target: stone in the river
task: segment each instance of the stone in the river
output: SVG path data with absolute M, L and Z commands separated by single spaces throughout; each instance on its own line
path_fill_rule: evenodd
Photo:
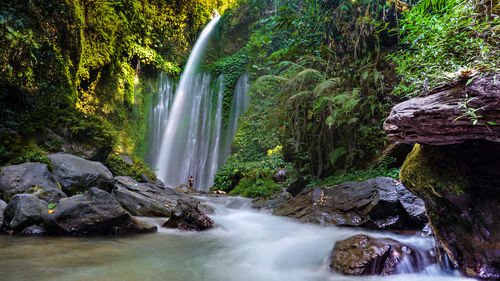
M 291 199 L 293 197 L 292 196 L 289 192 L 285 191 L 281 191 L 272 195 L 269 199 L 264 198 L 254 199 L 252 207 L 258 209 L 265 209 L 274 211 L 277 207 L 277 206 L 286 201 Z
M 172 189 L 164 187 L 161 182 L 153 184 L 145 183 L 140 183 L 129 177 L 124 176 L 114 177 L 114 186 L 112 194 L 120 203 L 125 209 L 133 215 L 140 216 L 153 216 L 168 217 L 173 211 L 176 208 L 178 200 L 182 198 L 188 200 L 187 196 L 179 193 Z
M 1 230 L 4 220 L 4 213 L 6 206 L 7 208 L 7 203 L 5 201 L 1 200 L 0 201 L 0 228 Z
M 83 192 L 92 187 L 97 187 L 107 191 L 111 191 L 113 176 L 111 172 L 101 162 L 90 161 L 70 154 L 62 153 L 56 153 L 48 156 L 53 165 L 53 173 L 55 177 L 59 182 L 64 192 L 69 195 L 72 195 Z
M 39 224 L 43 224 L 46 222 L 48 213 L 48 206 L 47 202 L 43 201 L 31 194 L 17 194 L 12 197 L 7 206 L 4 212 L 4 217 L 6 228 L 18 232 L 29 226 Z
M 188 185 L 183 184 L 173 189 L 176 191 L 180 193 L 189 194 L 196 193 L 200 193 L 195 189 L 193 188 Z
M 21 235 L 32 236 L 42 236 L 46 234 L 46 231 L 44 227 L 39 225 L 33 225 L 25 228 L 21 231 Z
M 199 207 L 197 202 L 183 200 L 179 200 L 178 205 L 176 211 L 171 213 L 168 221 L 164 223 L 163 227 L 172 228 L 176 228 L 187 231 L 192 230 L 200 231 L 207 230 L 214 227 L 214 223 Z
M 29 193 L 34 195 L 41 199 L 53 204 L 66 196 L 49 170 L 44 164 L 38 163 L 30 162 L 17 165 L 7 166 L 1 167 L 0 178 L 0 186 L 1 198 L 6 201 L 16 194 Z
M 377 178 L 359 182 L 345 182 L 335 186 L 310 188 L 305 189 L 296 196 L 278 205 L 273 214 L 277 215 L 293 217 L 305 222 L 329 223 L 341 226 L 360 226 L 375 229 L 420 229 L 426 224 L 424 205 L 422 201 L 409 193 L 401 184 L 390 178 Z
M 62 199 L 54 209 L 53 213 L 49 215 L 50 227 L 50 232 L 55 234 L 80 236 L 103 235 L 123 235 L 150 232 L 155 231 L 155 227 L 148 226 L 134 218 L 122 208 L 120 204 L 112 195 L 105 191 L 97 188 L 91 188 L 85 193 Z
M 374 238 L 363 234 L 359 234 L 346 239 L 336 242 L 333 250 L 330 256 L 330 267 L 337 272 L 348 275 L 389 275 L 399 273 L 408 273 L 421 271 L 427 266 L 435 262 L 435 259 L 430 256 L 429 252 L 419 251 L 409 246 L 389 238 Z

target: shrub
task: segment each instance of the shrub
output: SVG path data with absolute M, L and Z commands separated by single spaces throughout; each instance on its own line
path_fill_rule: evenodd
M 112 154 L 102 163 L 110 170 L 114 176 L 129 176 L 135 180 L 139 182 L 144 182 L 142 175 L 146 175 L 151 181 L 156 181 L 157 179 L 156 175 L 145 163 L 137 158 L 133 157 L 132 160 L 134 164 L 130 164 L 130 163 L 123 159 L 118 155 Z

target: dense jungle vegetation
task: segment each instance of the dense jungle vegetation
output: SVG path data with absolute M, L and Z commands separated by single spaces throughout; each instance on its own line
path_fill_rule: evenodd
M 222 16 L 204 59 L 203 70 L 224 75 L 224 121 L 228 119 L 233 91 L 239 76 L 247 71 L 251 76 L 250 107 L 241 120 L 229 160 L 216 175 L 214 188 L 251 197 L 268 196 L 282 187 L 272 179 L 279 169 L 286 169 L 288 184 L 302 178 L 311 184 L 331 185 L 347 180 L 359 180 L 381 175 L 397 178 L 400 163 L 387 152 L 390 145 L 380 127 L 392 105 L 407 98 L 424 94 L 429 89 L 453 79 L 461 69 L 485 72 L 498 70 L 500 63 L 500 7 L 497 0 L 407 0 L 290 0 L 198 0 L 194 1 L 122 0 L 27 0 L 19 1 L 7 0 L 0 4 L 0 118 L 1 127 L 0 160 L 2 165 L 33 161 L 47 162 L 45 152 L 58 151 L 63 142 L 49 132 L 65 131 L 64 135 L 92 146 L 110 146 L 116 153 L 134 155 L 138 164 L 143 159 L 148 145 L 145 139 L 153 79 L 161 70 L 178 77 L 197 36 L 216 7 Z M 108 166 L 117 170 L 131 170 L 117 157 L 110 157 Z
M 332 185 L 348 180 L 361 180 L 377 176 L 399 177 L 399 164 L 391 154 L 381 126 L 393 104 L 424 93 L 431 88 L 456 78 L 460 68 L 464 71 L 497 71 L 499 67 L 499 1 L 426 0 L 418 1 L 332 1 L 240 1 L 242 2 L 225 13 L 219 25 L 213 49 L 225 51 L 208 55 L 208 62 L 215 61 L 216 71 L 235 73 L 249 72 L 253 79 L 249 94 L 252 99 L 249 111 L 240 119 L 240 126 L 233 144 L 233 154 L 226 165 L 216 175 L 214 188 L 252 197 L 268 196 L 282 187 L 272 181 L 278 168 L 286 168 L 289 183 L 301 178 L 312 185 Z
M 210 18 L 214 8 L 222 12 L 234 2 L 230 0 L 167 1 L 119 0 L 56 0 L 42 1 L 38 0 L 8 1 L 0 3 L 0 127 L 15 130 L 13 134 L 4 130 L 0 151 L 0 164 L 11 164 L 30 161 L 46 161 L 45 151 L 59 151 L 62 141 L 46 131 L 46 129 L 82 142 L 89 146 L 112 146 L 117 153 L 135 155 L 140 162 L 146 152 L 145 138 L 149 105 L 154 88 L 149 79 L 156 77 L 160 70 L 175 76 L 180 74 L 181 69 L 198 34 Z M 60 132 L 63 128 L 69 129 L 70 133 Z

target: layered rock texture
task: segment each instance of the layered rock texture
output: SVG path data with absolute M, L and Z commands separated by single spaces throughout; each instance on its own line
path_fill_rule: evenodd
M 489 280 L 500 279 L 500 201 L 500 125 L 495 125 L 500 123 L 500 74 L 490 74 L 467 81 L 460 81 L 433 90 L 429 96 L 411 99 L 394 107 L 384 126 L 391 140 L 412 144 L 417 143 L 407 158 L 401 170 L 401 179 L 405 187 L 424 200 L 428 217 L 435 236 L 456 266 L 465 274 L 472 277 Z M 470 112 L 475 112 L 476 118 L 471 117 Z
M 360 182 L 347 182 L 331 187 L 320 187 L 304 189 L 298 195 L 279 204 L 274 211 L 275 215 L 287 216 L 295 218 L 305 222 L 327 223 L 342 226 L 359 226 L 374 229 L 421 229 L 426 223 L 424 202 L 405 189 L 402 185 L 391 178 L 376 178 Z
M 457 144 L 469 140 L 485 140 L 500 142 L 500 125 L 493 125 L 500 122 L 500 74 L 491 74 L 483 77 L 471 78 L 472 80 L 461 80 L 433 89 L 427 96 L 413 98 L 397 105 L 393 108 L 390 115 L 386 120 L 383 127 L 389 138 L 396 142 L 412 144 L 418 143 L 422 144 L 439 145 Z M 474 125 L 474 115 L 479 116 Z

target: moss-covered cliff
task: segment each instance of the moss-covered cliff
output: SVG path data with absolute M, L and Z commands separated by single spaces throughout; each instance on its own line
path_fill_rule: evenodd
M 115 144 L 118 152 L 143 156 L 145 150 L 144 137 L 149 98 L 151 91 L 148 80 L 156 78 L 160 70 L 175 76 L 179 74 L 191 46 L 200 30 L 210 18 L 215 7 L 222 13 L 234 0 L 211 1 L 207 0 L 188 1 L 124 0 L 115 1 L 105 0 L 92 1 L 82 0 L 54 0 L 44 1 L 36 0 L 31 1 L 5 1 L 0 6 L 0 127 L 7 127 L 24 134 L 25 129 L 21 123 L 24 116 L 44 106 L 52 106 L 63 109 L 75 109 L 83 114 L 100 116 L 110 124 L 117 136 Z

